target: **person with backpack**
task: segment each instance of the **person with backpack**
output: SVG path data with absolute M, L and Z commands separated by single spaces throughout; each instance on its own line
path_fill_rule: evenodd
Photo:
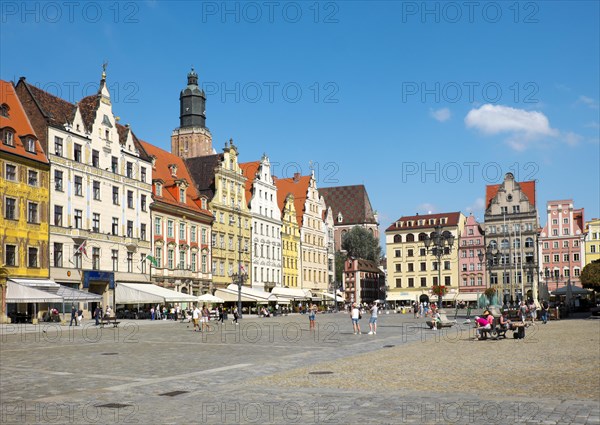
M 546 324 L 548 320 L 549 306 L 548 302 L 545 299 L 542 303 L 542 311 L 541 315 L 542 321 L 545 325 Z

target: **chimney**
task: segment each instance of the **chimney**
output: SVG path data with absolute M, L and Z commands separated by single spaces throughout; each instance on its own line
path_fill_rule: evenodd
M 301 175 L 300 173 L 294 173 L 293 180 L 293 181 L 297 183 L 300 179 Z

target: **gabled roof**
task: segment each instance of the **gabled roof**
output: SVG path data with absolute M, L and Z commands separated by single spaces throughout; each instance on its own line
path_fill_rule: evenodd
M 215 193 L 215 169 L 221 164 L 224 159 L 224 154 L 222 153 L 211 155 L 184 159 L 190 175 L 194 182 L 199 193 L 206 196 L 210 202 L 213 198 Z
M 319 194 L 324 197 L 326 205 L 332 209 L 334 221 L 337 225 L 337 218 L 340 211 L 343 219 L 341 224 L 359 224 L 368 223 L 375 224 L 377 223 L 366 189 L 364 185 L 352 185 L 350 186 L 344 186 L 324 188 L 319 188 Z
M 437 225 L 441 225 L 445 227 L 452 226 L 457 226 L 459 223 L 461 212 L 450 212 L 448 213 L 443 213 L 423 215 L 403 216 L 391 224 L 385 231 L 389 231 L 411 229 L 422 229 L 431 228 Z M 434 225 L 428 224 L 430 219 L 436 219 L 436 224 Z M 441 217 L 447 219 L 446 223 L 442 224 L 440 222 Z M 402 227 L 395 225 L 401 221 L 404 223 Z M 425 220 L 423 225 L 418 224 L 418 220 Z M 408 222 L 415 222 L 412 226 L 407 225 Z
M 575 209 L 573 212 L 573 217 L 575 225 L 579 228 L 574 228 L 574 231 L 580 230 L 582 234 L 583 233 L 585 232 L 584 209 L 584 207 L 580 209 Z
M 311 176 L 296 176 L 292 178 L 279 179 L 274 176 L 274 182 L 277 188 L 278 196 L 278 203 L 282 211 L 283 211 L 284 202 L 287 194 L 291 193 L 294 197 L 294 203 L 296 211 L 296 215 L 299 227 L 302 227 L 304 208 L 307 196 L 309 185 L 311 180 Z
M 77 105 L 79 108 L 82 118 L 85 127 L 88 132 L 92 132 L 92 127 L 96 117 L 96 112 L 98 108 L 99 104 L 99 95 L 90 95 L 80 100 Z
M 162 196 L 153 195 L 155 200 L 182 207 L 182 203 L 179 202 L 178 193 L 179 188 L 176 183 L 181 180 L 185 180 L 188 184 L 186 192 L 185 208 L 213 217 L 212 214 L 207 210 L 202 209 L 199 195 L 183 159 L 140 139 L 139 143 L 146 155 L 156 157 L 155 165 L 152 170 L 152 175 L 154 180 L 163 180 L 163 185 Z M 175 164 L 177 167 L 176 177 L 173 177 L 169 168 L 169 164 Z
M 0 129 L 8 127 L 15 131 L 13 140 L 14 146 L 10 146 L 6 145 L 0 141 L 0 150 L 9 153 L 47 164 L 50 163 L 42 149 L 35 132 L 16 93 L 15 89 L 12 83 L 0 79 L 0 105 L 5 104 L 9 107 L 8 117 L 0 116 Z M 26 148 L 26 136 L 30 136 L 35 139 L 35 152 L 29 152 Z
M 68 123 L 72 123 L 75 114 L 76 106 L 71 103 L 49 93 L 29 83 L 23 78 L 18 83 L 22 83 L 29 92 L 34 100 L 38 108 L 49 124 L 54 126 L 61 127 Z
M 245 185 L 245 190 L 246 200 L 249 206 L 251 201 L 252 195 L 252 187 L 257 173 L 260 166 L 260 161 L 252 161 L 254 162 L 238 163 L 246 180 Z
M 535 181 L 528 181 L 524 182 L 514 182 L 519 186 L 531 205 L 535 207 Z M 486 209 L 490 207 L 491 201 L 497 196 L 498 191 L 502 184 L 498 184 L 494 185 L 486 185 Z

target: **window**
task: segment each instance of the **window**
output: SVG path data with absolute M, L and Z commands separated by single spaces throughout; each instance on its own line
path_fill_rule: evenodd
M 573 273 L 574 271 L 574 276 L 577 277 L 581 276 L 580 275 L 580 269 L 578 268 L 574 268 Z
M 63 244 L 61 243 L 54 243 L 53 246 L 54 257 L 53 260 L 53 266 L 56 267 L 62 267 L 63 265 Z
M 114 217 L 112 219 L 112 224 L 111 231 L 112 235 L 117 236 L 118 234 L 118 218 Z
M 501 209 L 501 214 L 508 214 L 508 207 L 506 206 L 502 206 Z
M 155 217 L 155 232 L 153 232 L 157 235 L 161 235 L 162 233 L 162 229 L 161 218 L 159 217 Z
M 421 277 L 420 280 L 421 287 L 426 287 L 427 285 L 426 279 L 425 277 Z
M 127 271 L 130 273 L 134 272 L 133 271 L 133 252 L 127 252 Z
M 146 195 L 141 195 L 141 200 L 140 205 L 141 203 L 141 209 L 142 211 L 146 211 L 147 207 L 146 199 Z
M 397 272 L 401 272 L 402 270 L 402 264 L 395 264 L 395 271 Z
M 407 255 L 408 257 L 412 257 L 414 256 L 414 252 L 413 249 L 408 249 Z
M 37 268 L 38 266 L 38 249 L 34 247 L 29 247 L 28 250 L 28 267 L 33 268 Z
M 422 256 L 426 256 L 427 253 L 425 248 L 420 248 L 419 255 Z
M 99 166 L 99 151 L 97 150 L 92 150 L 92 166 L 98 168 Z
M 142 182 L 146 182 L 146 169 L 145 167 L 141 167 L 140 170 L 140 179 Z
M 576 261 L 580 261 L 580 254 L 578 253 L 574 253 L 573 256 L 573 261 L 578 262 Z
M 558 236 L 558 229 L 552 229 L 552 235 L 554 236 Z
M 129 178 L 133 178 L 133 165 L 131 162 L 127 162 L 126 165 L 126 176 Z
M 82 190 L 82 177 L 80 176 L 75 176 L 74 181 L 75 196 L 82 196 L 83 191 Z
M 414 270 L 414 264 L 412 263 L 408 263 L 408 272 L 413 272 Z
M 444 285 L 446 286 L 450 286 L 451 284 L 451 277 L 449 276 L 445 276 L 444 281 Z
M 113 173 L 117 173 L 118 171 L 118 158 L 113 156 L 111 158 L 111 170 Z
M 82 252 L 80 251 L 78 251 L 79 246 L 78 245 L 74 245 L 73 249 L 74 255 L 73 257 L 74 261 L 74 267 L 79 269 L 82 268 Z
M 127 191 L 127 204 L 128 208 L 133 208 L 133 191 Z
M 408 287 L 412 287 L 410 288 L 414 287 L 414 278 L 408 278 Z
M 421 262 L 420 265 L 420 271 L 426 271 L 426 264 L 425 262 Z
M 114 249 L 111 251 L 112 271 L 118 271 L 118 250 Z
M 192 253 L 191 255 L 191 259 L 190 268 L 192 272 L 194 272 L 196 271 L 197 263 L 197 255 L 196 253 Z
M 74 227 L 77 229 L 81 229 L 82 227 L 82 210 L 77 210 L 77 208 L 74 212 Z
M 95 270 L 99 270 L 100 266 L 100 248 L 96 247 L 92 247 L 92 269 Z
M 147 263 L 146 258 L 147 254 L 143 253 L 141 255 L 139 264 L 141 265 L 141 273 L 145 274 L 146 272 L 146 267 Z
M 95 232 L 100 232 L 100 214 L 98 213 L 93 213 L 93 218 L 92 231 Z
M 5 248 L 5 264 L 8 266 L 17 266 L 17 262 L 16 247 L 15 245 L 6 245 Z
M 558 219 L 552 219 L 552 225 L 557 225 L 558 223 Z
M 544 255 L 543 258 L 543 262 L 545 263 L 549 263 L 550 261 L 550 256 L 548 255 Z
M 451 269 L 451 265 L 450 261 L 444 261 L 444 270 L 449 270 Z
M 590 248 L 590 252 L 592 253 L 596 253 L 596 247 L 595 245 L 591 245 Z
M 534 246 L 534 242 L 532 238 L 531 237 L 527 237 L 525 243 L 525 248 L 533 248 Z
M 563 235 L 569 235 L 569 230 L 568 228 L 564 228 L 563 231 Z
M 55 136 L 54 143 L 54 151 L 55 155 L 62 157 L 63 155 L 63 139 Z
M 79 162 L 83 161 L 82 160 L 82 146 L 79 144 L 75 143 L 74 146 L 74 153 L 73 157 L 74 161 Z
M 54 210 L 54 225 L 57 226 L 61 226 L 62 228 L 63 218 L 63 207 L 61 206 L 55 205 Z
M 100 182 L 98 181 L 93 181 L 93 199 L 96 200 L 100 200 Z
M 162 248 L 160 247 L 156 247 L 155 250 L 155 258 L 158 265 L 157 267 L 162 267 Z
M 146 224 L 144 223 L 143 222 L 140 226 L 140 239 L 142 240 L 146 240 Z
M 129 238 L 133 238 L 133 221 L 129 220 L 127 221 L 126 236 Z
M 558 263 L 559 261 L 559 254 L 554 254 L 553 258 L 553 262 Z
M 55 170 L 54 179 L 54 186 L 56 191 L 62 192 L 63 190 L 63 172 L 61 171 Z
M 112 189 L 112 196 L 113 204 L 115 205 L 119 205 L 119 189 L 117 186 L 113 186 Z
M 393 242 L 396 243 L 400 243 L 402 242 L 402 238 L 401 235 L 397 235 L 399 234 L 395 235 L 394 236 Z M 345 234 L 345 231 L 344 232 Z
M 14 136 L 13 132 L 7 129 L 4 130 L 3 139 L 3 143 L 6 145 L 14 147 Z
M 201 261 L 201 269 L 202 273 L 206 273 L 207 269 L 207 256 L 206 254 L 202 254 Z
M 191 226 L 190 229 L 190 241 L 193 242 L 197 242 L 197 227 L 195 226 Z
M 16 203 L 16 199 L 7 197 L 6 199 L 5 197 L 5 209 L 4 216 L 6 219 L 15 220 L 17 219 Z
M 8 180 L 12 181 L 16 181 L 16 166 L 12 164 L 6 164 L 6 166 L 5 170 L 6 170 L 5 174 L 5 178 Z
M 179 253 L 179 264 L 178 268 L 181 270 L 184 270 L 185 268 L 185 252 L 184 250 L 180 250 Z
M 184 240 L 186 239 L 185 230 L 185 225 L 184 223 L 180 223 L 179 228 L 179 238 L 180 240 Z
M 185 190 L 180 188 L 179 191 L 179 199 L 181 203 L 184 203 L 185 201 Z
M 554 243 L 553 241 L 553 248 L 556 249 L 559 247 L 559 243 L 555 241 Z
M 395 253 L 395 257 L 401 257 L 401 250 L 396 250 L 394 251 Z
M 569 223 L 569 219 L 567 218 L 563 218 L 563 224 L 567 224 Z
M 155 185 L 155 189 L 156 195 L 157 196 L 161 197 L 162 195 L 162 185 L 160 183 L 156 183 Z
M 513 205 L 513 213 L 520 213 L 520 206 L 518 205 Z
M 174 263 L 174 250 L 170 249 L 168 251 L 168 267 L 169 269 L 173 269 Z
M 31 186 L 38 186 L 38 172 L 33 170 L 28 170 L 28 184 Z
M 402 287 L 401 280 L 402 282 L 401 278 L 396 278 L 395 281 L 395 286 L 396 288 L 400 288 Z
M 167 225 L 167 237 L 172 238 L 174 237 L 174 224 L 172 220 L 168 220 Z M 171 266 L 170 268 L 172 268 Z
M 38 223 L 38 205 L 37 203 L 29 202 L 28 205 L 28 223 Z

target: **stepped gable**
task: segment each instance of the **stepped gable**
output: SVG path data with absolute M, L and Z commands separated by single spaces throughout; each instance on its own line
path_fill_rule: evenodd
M 377 224 L 374 214 L 366 189 L 364 185 L 352 185 L 348 186 L 344 186 L 324 188 L 319 188 L 319 194 L 324 197 L 326 205 L 332 209 L 334 221 L 336 221 L 339 213 L 341 212 L 343 219 L 343 224 L 349 224 L 347 225 L 368 223 Z

